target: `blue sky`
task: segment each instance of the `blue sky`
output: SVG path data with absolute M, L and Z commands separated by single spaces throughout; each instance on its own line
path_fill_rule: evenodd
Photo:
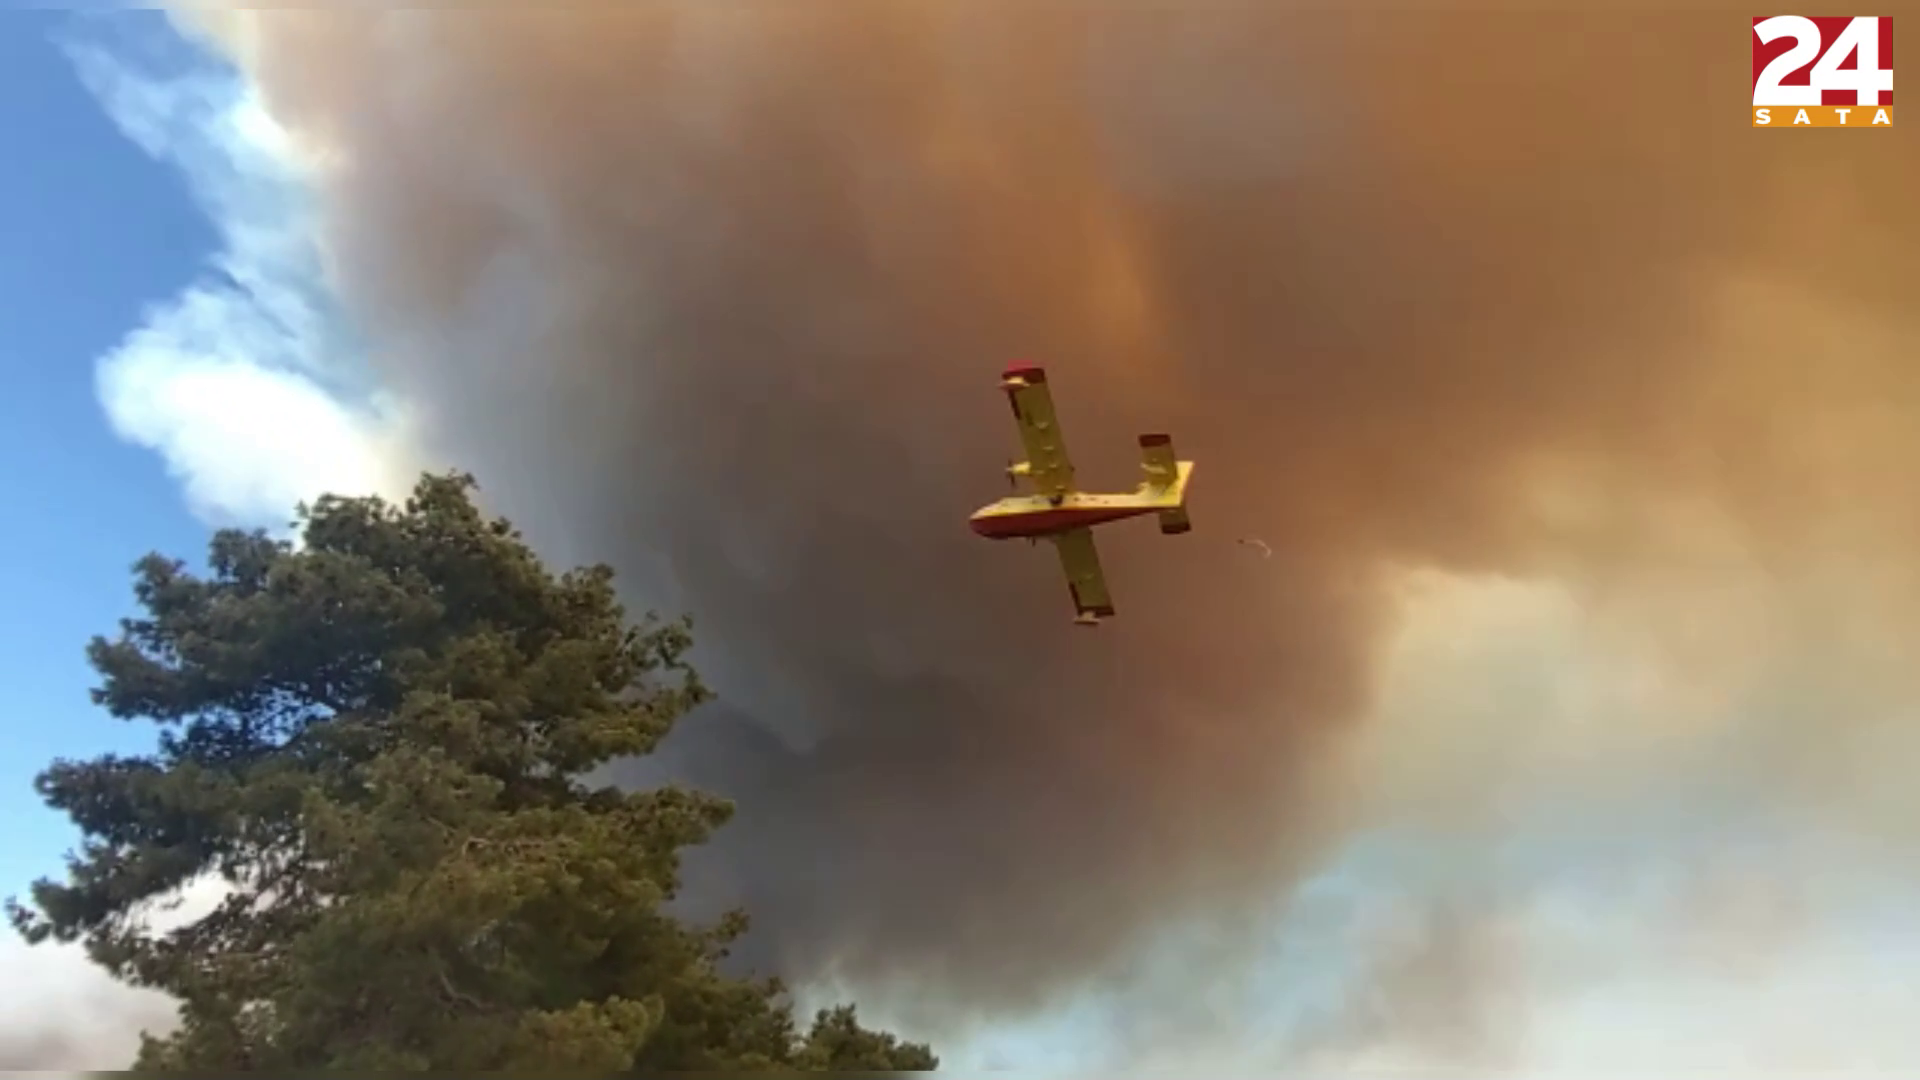
M 407 474 L 394 411 L 374 391 L 325 284 L 312 201 L 282 133 L 239 73 L 184 38 L 159 12 L 130 10 L 85 15 L 24 11 L 0 15 L 0 146 L 8 147 L 0 185 L 0 352 L 12 379 L 1 437 L 22 493 L 20 525 L 0 537 L 0 562 L 13 603 L 0 626 L 13 661 L 0 754 L 0 809 L 15 835 L 0 852 L 0 890 L 15 892 L 36 876 L 55 871 L 71 837 L 63 822 L 39 806 L 30 779 L 52 759 L 151 746 L 151 729 L 114 721 L 89 705 L 84 643 L 129 612 L 132 561 L 152 549 L 197 562 L 211 526 L 284 527 L 295 503 L 325 491 L 390 493 Z
M 15 835 L 0 852 L 0 889 L 14 893 L 35 876 L 55 871 L 71 837 L 62 820 L 40 808 L 30 779 L 53 758 L 150 747 L 151 728 L 112 720 L 91 706 L 84 643 L 130 612 L 132 561 L 153 549 L 197 563 L 211 526 L 284 527 L 296 502 L 324 491 L 392 491 L 388 424 L 327 293 L 308 192 L 289 163 L 283 137 L 237 72 L 186 40 L 157 12 L 133 10 L 88 15 L 17 11 L 0 17 L 0 146 L 12 148 L 0 179 L 0 348 L 12 381 L 1 437 L 23 491 L 21 525 L 0 536 L 0 562 L 13 603 L 0 628 L 13 661 L 0 754 L 0 806 Z
M 328 297 L 310 201 L 279 131 L 238 73 L 189 42 L 158 12 L 130 10 L 84 14 L 12 10 L 0 15 L 0 315 L 0 357 L 9 379 L 0 438 L 16 489 L 14 527 L 0 532 L 0 573 L 10 602 L 0 628 L 9 664 L 0 711 L 0 808 L 8 833 L 0 849 L 0 895 L 20 893 L 35 877 L 61 874 L 61 857 L 77 838 L 66 821 L 40 805 L 31 779 L 53 759 L 150 749 L 151 726 L 116 721 L 91 705 L 84 644 L 131 612 L 131 563 L 153 550 L 198 562 L 213 526 L 284 527 L 296 501 L 327 491 L 390 493 L 403 468 L 392 409 L 375 396 Z M 172 1009 L 155 995 L 114 984 L 73 947 L 29 947 L 9 933 L 0 940 L 0 1049 L 61 1044 L 70 1056 L 38 1067 L 118 1068 L 131 1058 L 140 1029 L 166 1026 Z
M 96 393 L 95 364 L 140 320 L 144 309 L 173 295 L 205 270 L 219 237 L 192 199 L 181 175 L 144 153 L 124 136 L 84 85 L 60 40 L 99 28 L 56 13 L 21 11 L 0 15 L 0 146 L 12 148 L 0 176 L 0 348 L 11 391 L 0 399 L 0 457 L 12 463 L 14 522 L 0 533 L 0 588 L 10 600 L 0 635 L 8 665 L 0 759 L 0 816 L 9 823 L 9 842 L 0 846 L 0 888 L 12 893 L 33 877 L 56 870 L 71 837 L 64 821 L 44 810 L 31 788 L 31 777 L 55 756 L 82 756 L 149 745 L 150 733 L 105 716 L 86 699 L 93 680 L 82 651 L 90 635 L 109 632 L 130 609 L 130 564 L 154 548 L 193 558 L 208 532 L 188 511 L 160 458 L 115 436 Z M 160 16 L 142 12 L 116 16 L 156 42 Z

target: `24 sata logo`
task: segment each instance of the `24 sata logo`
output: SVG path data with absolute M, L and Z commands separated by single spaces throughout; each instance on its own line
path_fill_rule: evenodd
M 1891 127 L 1892 121 L 1891 17 L 1813 17 L 1786 15 L 1752 19 L 1753 127 Z

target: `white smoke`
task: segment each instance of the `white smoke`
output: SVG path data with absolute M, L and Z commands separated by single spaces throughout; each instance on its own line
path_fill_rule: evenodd
M 109 421 L 121 437 L 158 453 L 181 484 L 191 510 L 210 524 L 284 525 L 295 503 L 325 492 L 394 494 L 412 482 L 406 409 L 365 382 L 355 345 L 333 307 L 300 152 L 235 72 L 211 61 L 184 73 L 144 71 L 130 51 L 83 39 L 68 46 L 77 71 L 121 130 L 148 154 L 178 168 L 223 242 L 208 272 L 172 299 L 151 306 L 138 326 L 98 364 L 96 385 Z

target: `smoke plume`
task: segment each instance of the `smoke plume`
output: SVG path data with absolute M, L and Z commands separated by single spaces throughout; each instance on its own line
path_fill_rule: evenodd
M 795 976 L 892 989 L 895 1008 L 950 1024 L 1040 1008 L 1070 989 L 1115 980 L 1163 928 L 1186 919 L 1252 935 L 1286 891 L 1357 829 L 1398 822 L 1485 837 L 1526 808 L 1727 788 L 1738 805 L 1807 805 L 1851 830 L 1898 817 L 1855 797 L 1847 769 L 1908 750 L 1874 717 L 1913 688 L 1883 643 L 1911 628 L 1919 371 L 1906 344 L 1920 270 L 1914 141 L 1899 131 L 1781 133 L 1741 128 L 1747 9 L 1546 5 L 1523 11 L 905 0 L 721 4 L 663 1 L 587 8 L 196 12 L 308 154 L 324 201 L 337 286 L 362 323 L 384 382 L 419 409 L 435 453 L 465 466 L 556 557 L 614 562 L 638 604 L 695 615 L 702 667 L 724 694 L 656 762 L 737 798 L 741 816 L 694 868 L 700 899 L 751 908 L 756 960 Z M 1118 525 L 1099 537 L 1120 616 L 1093 634 L 1076 628 L 1052 551 L 979 541 L 964 516 L 1005 490 L 998 471 L 1017 445 L 994 381 L 1013 358 L 1046 364 L 1083 481 L 1131 487 L 1136 433 L 1163 429 L 1198 463 L 1189 536 Z M 1388 670 L 1417 581 L 1541 582 L 1609 658 L 1584 704 L 1531 687 L 1524 655 L 1455 701 L 1445 641 Z M 1433 971 L 1476 965 L 1479 947 L 1406 966 L 1424 999 L 1446 996 Z

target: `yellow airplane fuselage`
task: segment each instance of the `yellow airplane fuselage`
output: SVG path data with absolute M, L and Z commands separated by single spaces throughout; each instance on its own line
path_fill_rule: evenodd
M 1036 494 L 1006 497 L 975 511 L 968 523 L 976 534 L 993 539 L 1036 538 L 1158 512 L 1177 509 L 1184 504 L 1185 490 L 1194 463 L 1179 461 L 1176 481 L 1162 489 L 1146 485 L 1130 495 L 1072 492 L 1056 497 Z

